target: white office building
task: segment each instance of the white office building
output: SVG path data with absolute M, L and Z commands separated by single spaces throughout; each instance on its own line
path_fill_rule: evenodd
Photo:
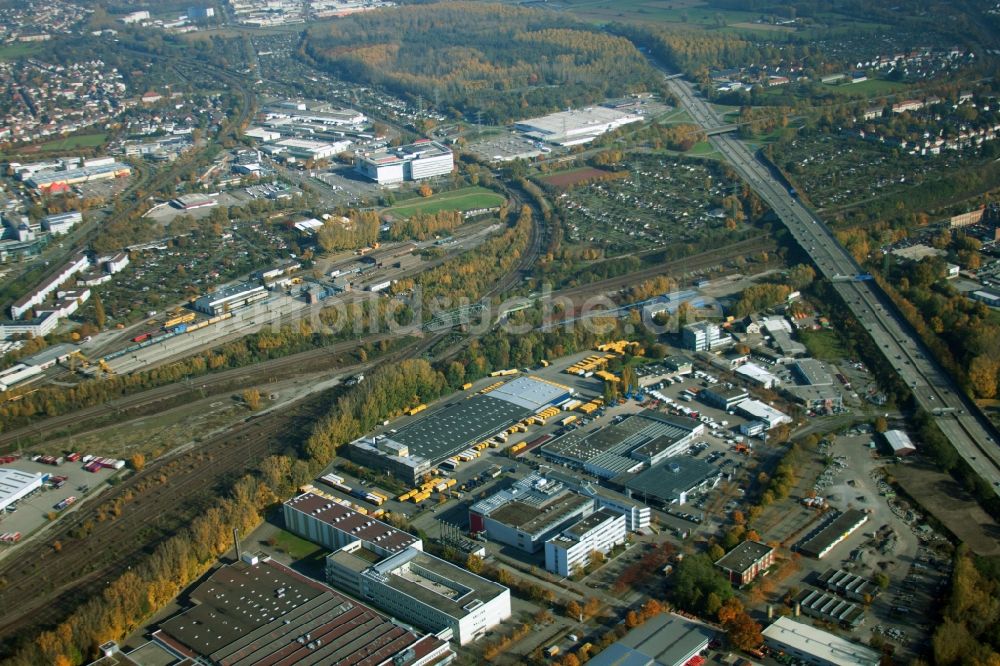
M 684 348 L 695 351 L 712 351 L 731 344 L 732 339 L 728 334 L 723 332 L 718 325 L 707 321 L 699 321 L 685 326 L 682 330 L 682 341 Z
M 765 643 L 772 651 L 780 651 L 793 658 L 815 666 L 875 666 L 880 663 L 881 655 L 874 650 L 818 628 L 794 620 L 788 617 L 781 617 L 762 631 Z
M 545 542 L 545 570 L 564 576 L 570 576 L 575 570 L 584 568 L 588 563 L 592 553 L 596 552 L 606 555 L 616 546 L 625 543 L 627 531 L 627 522 L 624 514 L 607 509 L 601 509 L 566 528 L 561 534 Z
M 0 468 L 0 511 L 4 510 L 11 504 L 15 503 L 35 490 L 41 488 L 45 478 L 41 473 L 32 473 L 10 468 Z
M 510 590 L 504 586 L 486 579 L 460 567 L 411 547 L 388 556 L 374 552 L 370 545 L 358 541 L 347 545 L 330 554 L 326 561 L 327 578 L 330 583 L 376 606 L 394 617 L 435 633 L 440 637 L 465 645 L 472 642 L 511 616 Z
M 48 231 L 53 235 L 60 235 L 68 233 L 71 228 L 82 221 L 82 213 L 74 211 L 65 213 L 52 215 L 46 217 L 42 219 L 41 224 L 42 228 Z
M 454 157 L 451 151 L 440 143 L 428 140 L 423 140 L 412 144 L 377 152 L 358 155 L 355 159 L 355 167 L 358 172 L 381 185 L 420 180 L 437 176 L 450 174 L 454 166 Z

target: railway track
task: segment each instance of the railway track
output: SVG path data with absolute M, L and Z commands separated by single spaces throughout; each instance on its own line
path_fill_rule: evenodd
M 664 275 L 681 275 L 687 272 L 706 269 L 728 260 L 751 253 L 776 250 L 777 246 L 776 242 L 764 236 L 760 236 L 735 243 L 726 246 L 674 260 L 624 275 L 560 290 L 553 292 L 553 296 L 565 297 L 588 296 L 615 291 L 644 280 Z
M 290 407 L 249 419 L 202 442 L 197 448 L 160 459 L 93 500 L 83 504 L 51 528 L 42 539 L 22 545 L 15 554 L 0 563 L 0 577 L 5 583 L 0 592 L 0 652 L 10 652 L 19 637 L 57 624 L 78 604 L 98 593 L 110 580 L 128 569 L 139 555 L 150 552 L 178 529 L 198 506 L 212 502 L 225 479 L 246 470 L 256 461 L 306 436 L 312 423 L 327 407 L 324 394 L 315 394 Z M 193 390 L 228 390 L 234 382 L 246 387 L 248 379 L 271 376 L 305 366 L 314 371 L 318 362 L 357 347 L 358 341 L 348 342 L 198 379 L 197 387 L 172 385 L 129 396 L 113 403 L 57 417 L 20 431 L 20 436 L 48 432 L 80 421 L 151 406 Z M 516 267 L 484 296 L 496 296 L 515 286 L 524 274 L 531 270 L 541 250 L 542 228 L 536 217 L 527 249 Z M 400 350 L 369 363 L 339 368 L 339 372 L 368 372 L 382 364 L 425 355 L 450 332 L 427 335 Z M 120 514 L 112 519 L 98 520 L 99 514 L 120 501 Z M 83 538 L 76 539 L 71 534 L 87 523 L 91 527 Z M 18 431 L 0 435 L 0 443 L 18 440 Z

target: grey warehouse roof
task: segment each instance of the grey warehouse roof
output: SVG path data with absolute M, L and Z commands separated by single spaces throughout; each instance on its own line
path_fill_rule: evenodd
M 669 459 L 624 481 L 624 485 L 631 491 L 669 503 L 675 501 L 679 495 L 720 474 L 718 467 L 704 461 L 686 456 L 678 456 Z M 619 477 L 614 481 L 621 481 Z
M 706 647 L 715 634 L 711 628 L 703 624 L 689 620 L 674 614 L 664 613 L 653 617 L 639 627 L 631 631 L 623 638 L 587 662 L 593 666 L 681 666 L 688 660 Z

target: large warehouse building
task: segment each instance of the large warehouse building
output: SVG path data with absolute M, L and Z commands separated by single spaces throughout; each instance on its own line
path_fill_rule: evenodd
M 0 468 L 0 511 L 4 510 L 10 505 L 42 487 L 46 477 L 39 473 L 32 473 L 10 468 Z
M 707 625 L 670 613 L 662 613 L 651 618 L 588 661 L 591 666 L 683 666 L 699 663 L 694 660 L 708 647 L 716 632 Z
M 73 185 L 82 183 L 127 176 L 131 175 L 131 169 L 128 165 L 116 162 L 105 164 L 58 171 L 44 171 L 36 173 L 25 180 L 27 185 L 42 192 L 49 192 L 64 191 Z
M 543 446 L 540 451 L 545 457 L 558 463 L 581 469 L 598 477 L 609 479 L 624 473 L 633 473 L 686 451 L 698 436 L 704 432 L 704 425 L 696 420 L 685 417 L 667 415 L 651 410 L 644 410 L 598 430 L 585 434 L 571 432 Z
M 875 666 L 881 662 L 881 654 L 870 648 L 852 642 L 826 631 L 794 620 L 788 617 L 781 617 L 761 632 L 766 644 L 772 651 L 779 652 L 814 666 Z
M 214 316 L 245 307 L 255 302 L 268 298 L 268 292 L 261 284 L 248 282 L 224 287 L 204 295 L 194 301 L 192 306 L 197 311 Z
M 416 143 L 373 153 L 359 154 L 355 159 L 355 167 L 358 172 L 381 185 L 420 180 L 437 176 L 450 174 L 454 166 L 454 158 L 452 152 L 440 143 L 428 140 L 423 140 Z
M 356 463 L 388 472 L 409 483 L 414 483 L 437 464 L 504 431 L 510 426 L 551 406 L 563 403 L 572 398 L 572 390 L 565 386 L 528 377 L 520 377 L 487 392 L 475 395 L 467 399 L 454 400 L 440 409 L 432 411 L 390 433 L 360 438 L 349 445 L 348 454 Z
M 374 551 L 371 543 L 353 542 L 330 554 L 326 561 L 327 579 L 333 584 L 389 613 L 394 617 L 433 632 L 438 636 L 467 645 L 511 616 L 510 590 L 504 586 L 481 577 L 465 569 L 411 547 L 389 556 Z
M 516 123 L 515 128 L 529 138 L 563 146 L 577 145 L 589 142 L 603 134 L 628 124 L 641 121 L 643 116 L 604 107 L 590 107 L 582 109 L 572 110 L 555 113 L 541 117 L 524 120 Z
M 842 513 L 835 513 L 830 521 L 809 537 L 798 547 L 798 551 L 805 555 L 819 559 L 823 557 L 865 523 L 869 517 L 867 513 L 854 509 L 850 509 Z
M 362 542 L 370 550 L 382 556 L 393 555 L 409 548 L 423 549 L 422 541 L 417 537 L 316 494 L 304 493 L 284 502 L 283 513 L 286 528 L 294 534 L 333 551 L 355 542 Z
M 687 501 L 689 495 L 700 490 L 715 487 L 723 476 L 718 467 L 703 460 L 686 456 L 665 461 L 638 474 L 625 474 L 611 480 L 612 485 L 622 486 L 629 497 L 640 500 L 645 503 L 666 506 L 673 504 L 684 505 Z
M 272 664 L 336 664 L 340 666 L 424 666 L 445 663 L 454 656 L 447 642 L 434 635 L 422 635 L 323 585 L 273 561 L 249 558 L 217 569 L 190 593 L 191 607 L 161 623 L 153 638 L 181 659 L 186 658 L 205 663 L 239 666 L 262 666 Z

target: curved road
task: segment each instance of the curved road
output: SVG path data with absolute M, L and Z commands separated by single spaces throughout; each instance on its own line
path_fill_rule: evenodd
M 711 143 L 772 208 L 804 250 L 810 255 L 823 276 L 829 279 L 848 307 L 871 336 L 890 364 L 910 388 L 918 404 L 933 415 L 938 426 L 962 457 L 996 492 L 1000 493 L 1000 449 L 997 445 L 995 428 L 938 363 L 877 284 L 872 280 L 858 281 L 853 278 L 863 272 L 859 265 L 835 238 L 823 222 L 786 189 L 754 155 L 748 147 L 730 134 L 718 134 L 710 138 Z M 667 85 L 693 119 L 705 129 L 719 129 L 726 125 L 712 107 L 696 93 L 690 84 L 676 77 L 668 77 Z

